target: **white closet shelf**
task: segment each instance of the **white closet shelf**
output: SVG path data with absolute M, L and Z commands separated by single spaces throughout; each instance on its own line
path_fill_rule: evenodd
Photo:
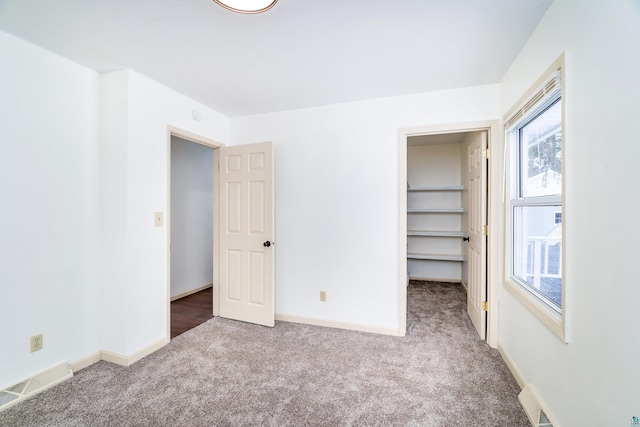
M 461 185 L 456 185 L 454 186 L 438 186 L 416 187 L 409 187 L 406 191 L 413 192 L 426 192 L 449 191 L 463 191 L 464 187 Z
M 426 260 L 445 261 L 455 261 L 460 262 L 464 261 L 464 257 L 462 255 L 440 254 L 434 254 L 412 253 L 408 253 L 407 256 L 408 259 Z
M 450 213 L 462 213 L 465 211 L 461 208 L 437 209 L 425 209 L 409 208 L 406 212 L 410 214 L 415 213 L 441 213 L 445 214 Z
M 464 237 L 464 233 L 459 231 L 435 231 L 413 230 L 407 230 L 407 235 L 410 236 L 438 237 Z

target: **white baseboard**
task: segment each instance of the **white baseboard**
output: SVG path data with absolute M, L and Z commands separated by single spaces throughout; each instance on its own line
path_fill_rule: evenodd
M 213 287 L 213 283 L 209 283 L 194 289 L 187 291 L 181 293 L 174 296 L 171 296 L 170 301 L 174 301 L 188 296 L 206 289 Z
M 434 278 L 415 276 L 410 276 L 409 278 L 410 280 L 427 281 L 439 282 L 454 283 L 461 283 L 461 279 L 441 278 Z
M 143 348 L 132 354 L 127 356 L 105 350 L 101 351 L 101 359 L 109 362 L 123 366 L 130 366 L 139 360 L 163 347 L 170 342 L 170 339 L 163 338 L 148 346 Z
M 382 334 L 386 335 L 399 336 L 399 332 L 397 329 L 387 328 L 372 325 L 340 321 L 332 320 L 288 314 L 276 313 L 275 320 L 297 323 L 341 329 L 358 331 Z
M 77 372 L 101 360 L 124 366 L 129 366 L 146 356 L 158 350 L 170 342 L 168 338 L 163 338 L 132 354 L 127 356 L 104 350 L 96 352 L 70 363 L 63 363 L 50 368 L 37 374 L 30 378 L 20 381 L 14 384 L 19 384 L 22 382 L 34 380 L 35 386 L 28 385 L 24 391 L 6 390 L 0 390 L 5 394 L 13 398 L 4 403 L 0 403 L 0 410 L 3 410 L 31 396 L 70 378 Z
M 105 350 L 104 349 L 101 353 L 101 360 L 102 360 L 119 365 L 124 366 L 129 366 L 128 359 L 128 357 L 123 355 Z
M 533 426 L 539 425 L 538 421 L 540 416 L 540 411 L 544 411 L 547 418 L 551 421 L 551 425 L 558 427 L 559 425 L 551 413 L 548 407 L 538 393 L 534 386 L 526 381 L 523 375 L 501 342 L 498 342 L 497 349 L 516 380 L 521 389 L 521 393 L 519 394 L 518 398 L 529 419 Z
M 497 349 L 503 359 L 513 375 L 521 389 L 524 389 L 528 384 L 524 377 L 511 357 L 503 346 L 501 342 L 498 342 Z
M 70 363 L 70 367 L 73 373 L 75 373 L 102 360 L 102 350 L 94 353 L 76 361 Z
M 166 345 L 171 341 L 167 338 L 162 338 L 154 343 L 134 353 L 128 357 L 128 364 L 130 365 L 147 356 L 153 353 Z

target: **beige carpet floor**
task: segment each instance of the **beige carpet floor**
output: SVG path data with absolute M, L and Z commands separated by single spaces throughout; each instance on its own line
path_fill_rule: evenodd
M 402 338 L 281 322 L 269 328 L 218 318 L 211 319 L 202 325 L 175 338 L 169 345 L 129 367 L 100 362 L 79 372 L 71 379 L 0 413 L 0 426 L 436 426 L 530 426 L 517 399 L 519 388 L 498 353 L 478 338 L 465 312 L 465 294 L 458 284 L 413 282 L 409 287 L 408 334 Z

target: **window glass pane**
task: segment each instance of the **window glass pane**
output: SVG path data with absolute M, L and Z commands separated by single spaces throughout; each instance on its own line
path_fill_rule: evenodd
M 561 102 L 558 100 L 528 123 L 519 129 L 520 193 L 520 197 L 529 197 L 555 195 L 561 194 L 562 188 L 562 174 L 561 113 Z
M 518 281 L 558 311 L 562 305 L 562 222 L 556 223 L 556 214 L 562 210 L 558 204 L 549 206 L 536 206 L 514 207 L 514 219 L 513 274 Z

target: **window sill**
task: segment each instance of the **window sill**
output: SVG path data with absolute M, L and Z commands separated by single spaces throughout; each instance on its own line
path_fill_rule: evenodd
M 563 308 L 563 313 L 560 315 L 549 308 L 545 306 L 532 295 L 520 286 L 507 279 L 504 283 L 504 287 L 522 304 L 541 322 L 557 336 L 561 340 L 565 343 L 567 343 L 564 323 L 565 310 Z

